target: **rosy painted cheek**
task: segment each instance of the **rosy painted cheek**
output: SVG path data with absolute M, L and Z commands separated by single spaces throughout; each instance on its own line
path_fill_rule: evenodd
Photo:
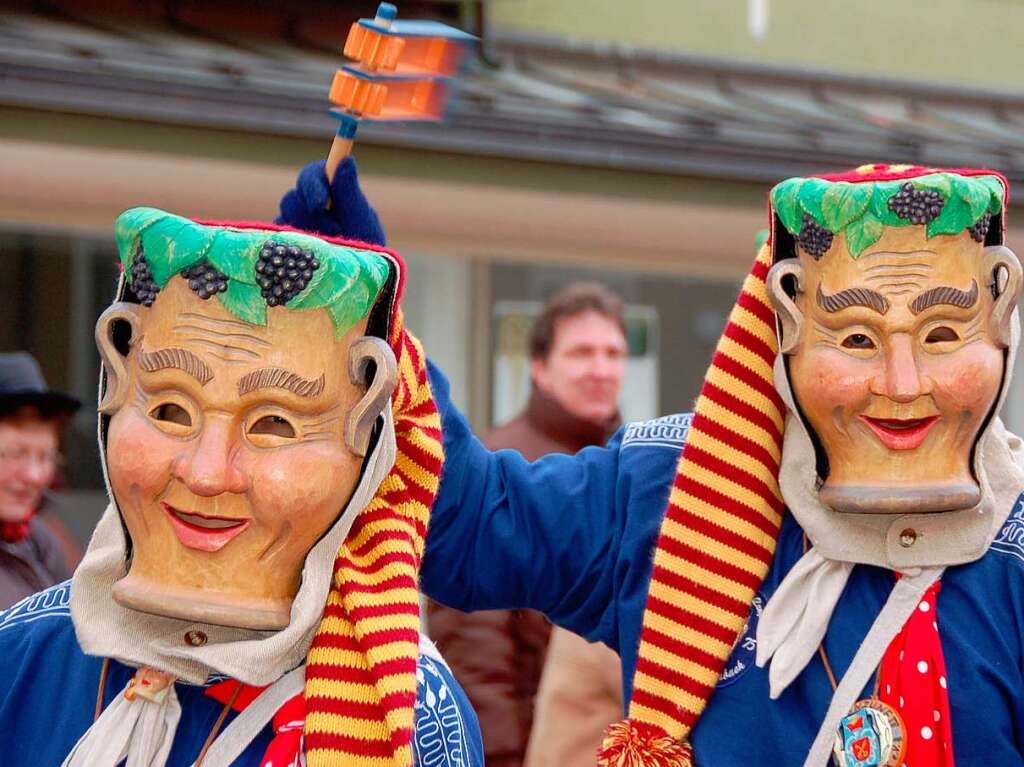
M 138 492 L 144 501 L 153 499 L 162 493 L 170 480 L 174 459 L 181 450 L 181 442 L 164 434 L 150 425 L 143 416 L 133 409 L 123 410 L 112 418 L 107 441 L 107 464 L 112 487 L 120 503 L 122 494 Z
M 292 520 L 316 524 L 321 516 L 333 519 L 347 498 L 342 498 L 344 482 L 349 468 L 344 461 L 348 454 L 339 446 L 298 446 L 289 449 L 250 454 L 252 462 L 247 468 L 253 479 L 250 500 L 253 513 L 258 522 L 275 527 L 286 517 Z
M 845 411 L 858 411 L 866 407 L 870 398 L 869 382 L 872 372 L 867 360 L 857 359 L 838 351 L 808 352 L 798 365 L 791 366 L 792 376 L 800 405 L 810 418 L 824 417 L 838 407 Z
M 988 412 L 997 396 L 1002 377 L 1003 359 L 1001 352 L 981 345 L 971 345 L 949 355 L 938 355 L 927 363 L 927 373 L 933 384 L 933 396 L 940 411 L 945 417 L 958 420 L 965 415 L 979 422 Z

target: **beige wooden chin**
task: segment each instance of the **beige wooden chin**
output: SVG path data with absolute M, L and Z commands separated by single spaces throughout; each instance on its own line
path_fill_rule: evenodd
M 113 585 L 112 597 L 119 605 L 142 612 L 203 624 L 271 631 L 283 630 L 289 623 L 293 597 L 266 598 L 262 597 L 246 599 L 237 595 L 228 595 L 212 590 L 208 592 L 189 587 L 176 587 L 170 583 L 129 572 L 127 576 Z

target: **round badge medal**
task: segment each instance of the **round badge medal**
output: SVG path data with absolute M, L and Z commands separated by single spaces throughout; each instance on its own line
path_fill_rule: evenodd
M 902 718 L 896 709 L 876 698 L 857 701 L 839 725 L 833 747 L 833 762 L 836 767 L 900 767 L 906 747 L 905 728 Z

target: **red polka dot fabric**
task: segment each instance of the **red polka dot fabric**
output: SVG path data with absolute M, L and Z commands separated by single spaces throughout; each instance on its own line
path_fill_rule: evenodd
M 879 699 L 900 711 L 906 728 L 904 735 L 907 744 L 902 767 L 954 767 L 954 759 L 946 667 L 939 635 L 936 599 L 942 584 L 936 581 L 929 589 L 901 631 L 890 644 L 879 668 Z

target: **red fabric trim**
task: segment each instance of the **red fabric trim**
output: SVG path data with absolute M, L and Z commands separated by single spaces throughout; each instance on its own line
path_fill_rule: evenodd
M 975 168 L 937 168 L 925 166 L 914 166 L 894 173 L 887 170 L 893 165 L 881 164 L 876 164 L 873 171 L 868 173 L 861 173 L 856 169 L 824 174 L 814 174 L 809 178 L 818 178 L 832 182 L 848 182 L 852 183 L 882 181 L 906 180 L 936 173 L 942 173 L 958 175 L 968 177 L 984 175 L 991 175 L 1000 178 L 1008 193 L 1009 186 L 1006 177 L 998 171 Z
M 226 706 L 238 687 L 242 687 L 232 706 L 232 709 L 237 712 L 243 711 L 267 688 L 248 685 L 238 681 L 230 679 L 208 686 L 203 694 Z

